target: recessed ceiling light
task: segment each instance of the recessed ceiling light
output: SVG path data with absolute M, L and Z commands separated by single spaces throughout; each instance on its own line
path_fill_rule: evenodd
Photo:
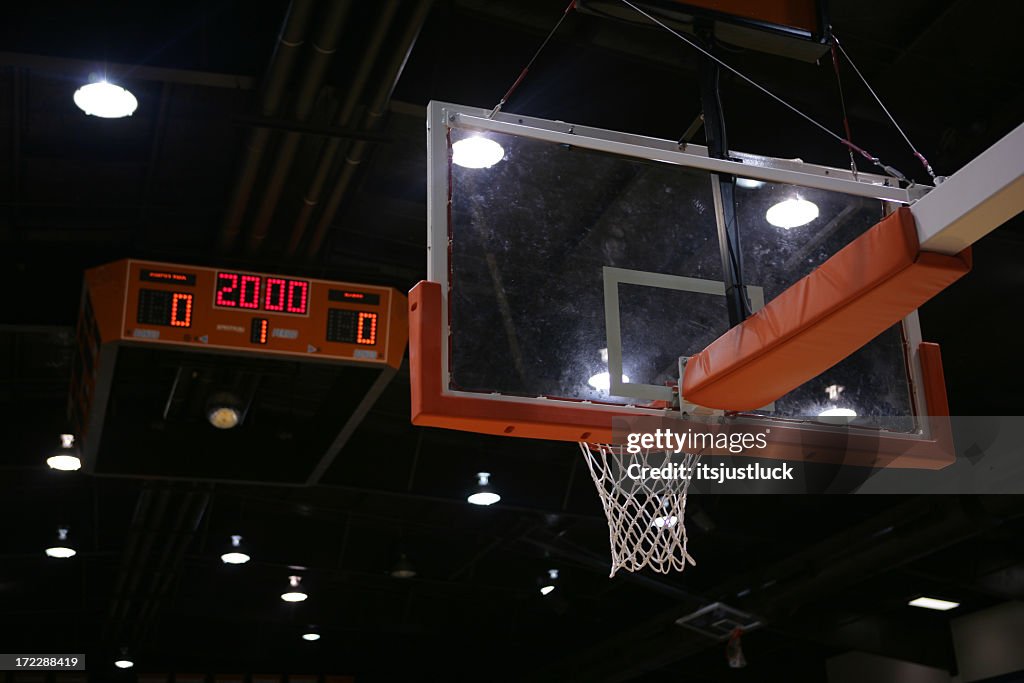
M 960 603 L 935 598 L 923 597 L 919 597 L 909 602 L 908 605 L 927 609 L 942 611 L 951 610 L 960 606 Z
M 504 157 L 504 150 L 501 145 L 493 140 L 478 135 L 474 135 L 454 142 L 452 146 L 452 163 L 465 168 L 475 169 L 488 168 L 500 162 Z
M 80 87 L 75 93 L 73 98 L 76 105 L 88 115 L 104 118 L 121 118 L 132 115 L 138 106 L 138 102 L 134 95 L 126 89 L 103 80 Z
M 791 198 L 778 203 L 769 208 L 766 214 L 766 219 L 771 225 L 785 229 L 789 229 L 805 225 L 816 219 L 819 214 L 818 206 L 812 202 L 798 198 Z
M 121 669 L 129 669 L 133 667 L 135 663 L 131 660 L 125 659 L 119 659 L 114 662 L 114 666 Z
M 307 632 L 301 636 L 303 640 L 311 642 L 319 640 L 321 637 L 319 633 L 313 632 Z

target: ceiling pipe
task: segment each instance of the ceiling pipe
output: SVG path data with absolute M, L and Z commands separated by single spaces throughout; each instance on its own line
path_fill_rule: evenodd
M 304 124 L 310 117 L 318 94 L 323 86 L 326 72 L 335 53 L 351 6 L 350 0 L 331 0 L 317 35 L 312 44 L 312 54 L 298 91 L 293 110 L 293 118 Z M 247 242 L 247 250 L 251 253 L 257 251 L 264 241 L 303 136 L 299 132 L 289 131 L 285 135 L 278 149 L 271 173 L 254 219 Z
M 313 0 L 292 0 L 283 23 L 276 47 L 263 82 L 260 104 L 260 111 L 263 116 L 274 116 L 279 109 L 285 88 L 304 39 L 313 6 Z M 220 241 L 221 248 L 226 250 L 232 247 L 239 233 L 271 131 L 265 128 L 253 128 L 248 136 L 243 161 L 236 180 L 222 226 Z
M 415 7 L 407 27 L 401 38 L 400 45 L 381 80 L 381 86 L 366 112 L 361 129 L 373 132 L 381 123 L 392 93 L 404 69 L 405 64 L 425 21 L 431 5 L 431 0 L 420 0 Z M 341 171 L 317 223 L 306 251 L 306 258 L 311 259 L 319 252 L 331 223 L 347 190 L 366 155 L 370 147 L 364 139 L 353 142 L 350 148 Z
M 371 35 L 366 51 L 335 119 L 335 125 L 342 127 L 349 127 L 361 94 L 365 88 L 400 4 L 397 0 L 385 2 Z M 333 137 L 328 142 L 320 156 L 313 178 L 306 191 L 298 214 L 291 228 L 289 242 L 286 248 L 286 255 L 290 257 L 296 253 L 313 214 L 320 200 L 329 173 L 333 167 L 342 144 L 349 143 Z
M 105 623 L 102 632 L 103 636 L 114 638 L 119 635 L 121 620 L 130 603 L 130 599 L 138 580 L 139 567 L 144 564 L 154 541 L 159 526 L 167 508 L 171 494 L 165 489 L 160 491 L 155 504 L 152 500 L 150 489 L 146 489 L 140 494 L 132 524 L 132 529 L 135 534 L 134 541 L 128 544 L 120 562 L 119 573 Z
M 154 618 L 158 615 L 174 581 L 182 568 L 186 552 L 193 540 L 209 508 L 210 494 L 207 490 L 190 495 L 189 501 L 181 507 L 183 511 L 187 509 L 187 514 L 182 516 L 185 523 L 176 528 L 175 536 L 168 545 L 176 544 L 168 562 L 159 566 L 157 574 L 159 580 L 154 582 L 153 588 L 140 609 L 138 622 L 139 634 L 138 642 L 145 642 L 151 634 L 154 624 Z

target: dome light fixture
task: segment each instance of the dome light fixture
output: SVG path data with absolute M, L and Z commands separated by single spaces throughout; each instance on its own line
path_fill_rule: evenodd
M 59 451 L 46 460 L 48 466 L 52 469 L 63 471 L 78 471 L 81 467 L 81 460 L 75 447 L 75 437 L 71 434 L 60 434 L 61 446 Z
M 606 394 L 610 393 L 610 375 L 608 371 L 603 371 L 591 376 L 588 383 L 591 387 L 600 392 Z M 629 377 L 623 373 L 622 378 L 622 383 L 629 383 Z
M 831 407 L 819 413 L 819 417 L 857 417 L 857 412 L 853 409 L 837 407 Z
M 391 568 L 390 574 L 393 578 L 404 579 L 410 579 L 417 576 L 417 571 L 411 562 L 410 562 L 405 553 L 402 553 L 398 561 L 392 569 Z
M 478 135 L 474 135 L 458 140 L 452 144 L 452 163 L 465 168 L 474 169 L 490 168 L 504 159 L 504 149 L 500 144 L 488 138 Z
M 74 102 L 85 114 L 108 119 L 122 118 L 133 115 L 138 106 L 138 102 L 135 96 L 129 91 L 121 86 L 115 85 L 103 79 L 83 86 L 76 90 L 73 97 Z
M 283 601 L 293 603 L 305 601 L 308 598 L 308 594 L 299 589 L 301 577 L 294 575 L 289 576 L 289 584 L 290 590 L 283 593 L 280 596 Z
M 549 569 L 545 578 L 541 582 L 541 586 L 539 590 L 542 596 L 546 596 L 555 591 L 557 582 L 559 578 L 559 573 L 558 569 Z
M 67 559 L 73 557 L 77 554 L 76 550 L 71 547 L 68 541 L 68 527 L 59 527 L 57 531 L 57 541 L 54 546 L 49 547 L 45 550 L 45 554 L 49 557 L 59 559 Z
M 502 497 L 493 490 L 489 482 L 490 473 L 486 472 L 477 472 L 478 484 L 478 489 L 467 497 L 467 501 L 472 504 L 480 506 L 489 506 L 500 501 Z
M 819 417 L 841 417 L 850 418 L 857 417 L 857 412 L 850 408 L 838 406 L 840 396 L 846 388 L 840 385 L 830 385 L 825 390 L 832 405 L 819 413 Z
M 790 229 L 808 224 L 817 218 L 819 214 L 818 206 L 814 203 L 797 197 L 784 200 L 774 205 L 768 209 L 765 216 L 767 221 L 773 226 L 785 229 Z
M 670 505 L 670 499 L 659 496 L 658 499 L 662 508 L 666 511 L 663 515 L 654 517 L 651 522 L 651 527 L 662 528 L 673 528 L 678 522 L 678 516 L 671 514 Z
M 314 642 L 319 640 L 321 636 L 317 629 L 312 627 L 308 629 L 302 634 L 301 638 L 305 641 L 310 642 Z
M 231 545 L 228 551 L 221 555 L 221 559 L 224 564 L 229 564 L 233 565 L 244 564 L 250 561 L 251 556 L 243 551 L 241 544 L 242 537 L 239 535 L 231 535 Z
M 217 429 L 226 430 L 234 428 L 242 422 L 244 413 L 244 407 L 241 400 L 234 393 L 223 391 L 212 394 L 208 399 L 206 407 L 206 415 L 210 424 Z

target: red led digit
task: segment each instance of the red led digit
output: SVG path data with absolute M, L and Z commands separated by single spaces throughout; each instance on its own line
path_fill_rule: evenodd
M 309 283 L 305 281 L 295 280 L 288 280 L 287 307 L 287 313 L 305 314 L 307 309 Z
M 284 311 L 285 309 L 287 291 L 287 281 L 281 278 L 268 277 L 266 283 L 266 292 L 264 306 L 265 310 L 270 311 Z
M 239 306 L 243 308 L 255 309 L 259 309 L 261 277 L 250 275 L 243 275 L 241 278 Z
M 269 322 L 265 319 L 260 322 L 259 337 L 259 344 L 267 344 Z
M 377 314 L 368 312 L 358 312 L 356 340 L 358 344 L 367 345 L 373 345 L 376 343 L 377 329 Z
M 216 303 L 218 306 L 231 307 L 238 307 L 237 291 L 239 280 L 239 275 L 234 273 L 222 273 L 217 273 L 217 284 Z
M 190 327 L 193 301 L 193 295 L 185 293 L 173 293 L 171 303 L 171 308 L 170 325 L 177 327 Z

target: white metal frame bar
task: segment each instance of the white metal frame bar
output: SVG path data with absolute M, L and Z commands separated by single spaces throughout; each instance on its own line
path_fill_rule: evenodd
M 609 394 L 614 396 L 656 400 L 672 401 L 674 396 L 671 387 L 634 382 L 625 382 L 621 380 L 623 369 L 620 308 L 619 303 L 619 284 L 627 284 L 679 291 L 722 296 L 726 295 L 725 283 L 718 281 L 604 266 L 603 271 L 606 341 L 608 354 Z M 763 288 L 747 285 L 753 311 L 760 310 L 764 305 Z
M 961 251 L 1024 210 L 1024 125 L 1023 123 L 910 207 L 917 227 L 920 245 L 923 250 L 952 255 Z

